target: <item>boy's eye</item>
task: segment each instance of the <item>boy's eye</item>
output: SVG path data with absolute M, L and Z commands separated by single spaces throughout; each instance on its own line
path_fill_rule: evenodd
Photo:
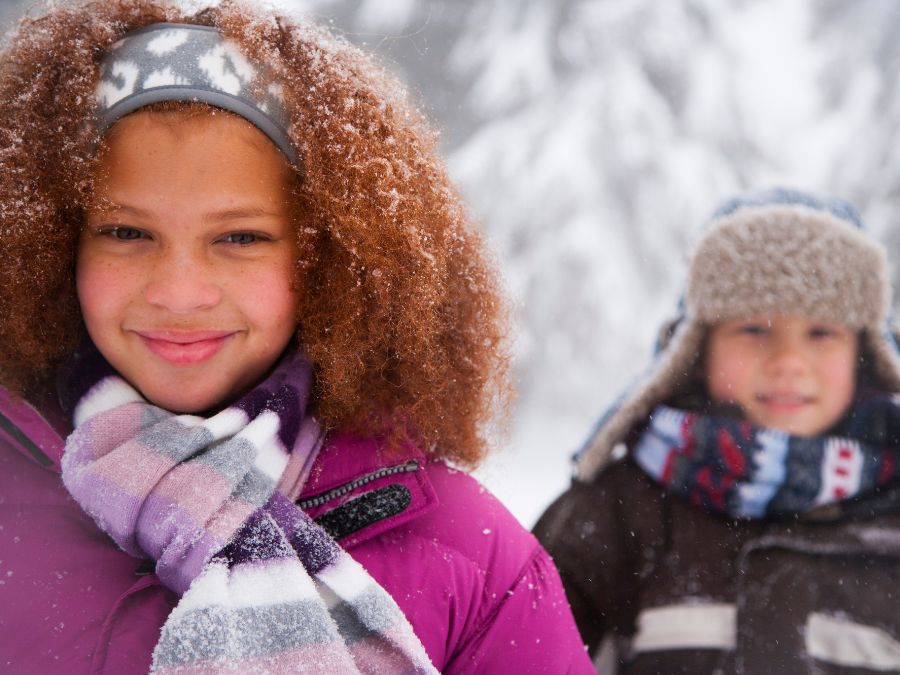
M 809 336 L 814 339 L 820 339 L 834 337 L 838 336 L 838 330 L 828 326 L 816 326 L 809 329 Z
M 768 333 L 769 329 L 768 325 L 752 323 L 750 324 L 744 324 L 738 327 L 738 332 L 741 334 L 753 336 L 762 336 Z

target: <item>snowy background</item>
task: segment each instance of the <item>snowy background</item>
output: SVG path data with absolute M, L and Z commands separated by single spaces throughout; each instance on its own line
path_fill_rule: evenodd
M 648 360 L 658 325 L 675 310 L 688 248 L 717 202 L 737 192 L 780 184 L 843 196 L 857 205 L 872 231 L 888 245 L 892 258 L 900 254 L 900 231 L 894 223 L 900 180 L 900 52 L 900 2 L 893 0 L 350 0 L 266 0 L 290 11 L 305 11 L 379 57 L 403 79 L 442 134 L 443 153 L 474 214 L 485 230 L 517 305 L 517 401 L 511 434 L 477 474 L 528 527 L 569 481 L 569 459 L 601 412 Z M 0 21 L 13 21 L 27 3 L 5 0 L 0 5 Z

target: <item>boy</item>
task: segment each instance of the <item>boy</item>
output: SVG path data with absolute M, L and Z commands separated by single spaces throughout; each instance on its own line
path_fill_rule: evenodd
M 602 672 L 641 673 L 771 673 L 900 671 L 900 615 L 894 595 L 900 581 L 900 484 L 900 409 L 893 395 L 900 390 L 897 347 L 889 329 L 890 287 L 884 250 L 862 233 L 858 217 L 848 204 L 787 190 L 775 190 L 727 202 L 716 214 L 692 256 L 682 316 L 663 329 L 658 356 L 647 373 L 604 418 L 578 457 L 576 481 L 539 520 L 535 532 L 557 562 L 581 632 Z M 614 449 L 624 446 L 624 456 L 613 460 Z

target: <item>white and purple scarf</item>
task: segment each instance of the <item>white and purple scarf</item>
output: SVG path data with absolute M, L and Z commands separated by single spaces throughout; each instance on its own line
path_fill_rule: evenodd
M 803 513 L 822 505 L 836 503 L 869 493 L 900 478 L 900 408 L 894 398 L 881 396 L 866 403 L 852 420 L 846 436 L 798 437 L 778 430 L 755 426 L 743 420 L 705 415 L 658 405 L 651 415 L 649 424 L 631 450 L 633 460 L 669 492 L 678 495 L 705 511 L 735 518 L 756 518 Z
M 281 492 L 302 487 L 322 440 L 319 426 L 306 411 L 312 376 L 310 363 L 297 353 L 284 359 L 266 380 L 224 410 L 205 418 L 193 415 L 175 415 L 150 404 L 90 347 L 76 357 L 60 396 L 73 414 L 75 429 L 68 438 L 62 463 L 64 484 L 79 504 L 124 551 L 138 558 L 153 558 L 160 581 L 182 597 L 165 622 L 153 655 L 153 673 L 248 672 L 295 673 L 436 673 L 421 644 L 396 602 L 334 540 Z

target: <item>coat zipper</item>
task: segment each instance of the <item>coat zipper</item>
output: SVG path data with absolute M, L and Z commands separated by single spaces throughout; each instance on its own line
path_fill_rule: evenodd
M 296 502 L 298 506 L 302 509 L 320 506 L 331 500 L 342 496 L 368 483 L 383 477 L 404 473 L 416 472 L 420 467 L 419 460 L 410 460 L 401 464 L 383 468 L 360 477 L 344 485 L 332 489 L 320 495 Z
M 0 428 L 4 431 L 15 441 L 16 441 L 44 467 L 51 467 L 53 462 L 24 432 L 5 415 L 0 412 Z

